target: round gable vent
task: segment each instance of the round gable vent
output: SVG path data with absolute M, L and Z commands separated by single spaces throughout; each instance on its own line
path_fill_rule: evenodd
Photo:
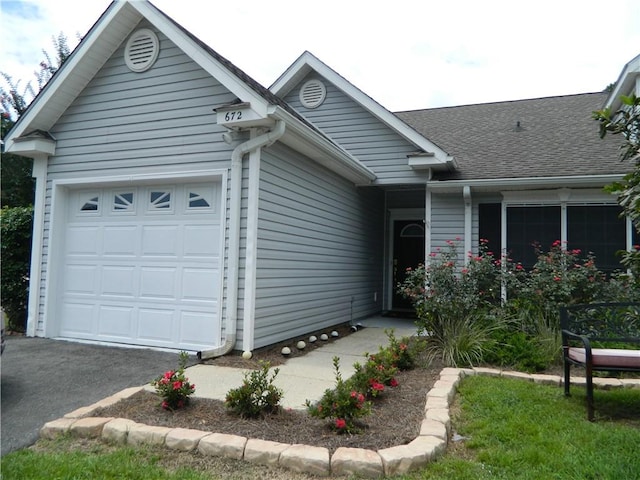
M 140 29 L 133 33 L 127 42 L 125 49 L 125 62 L 129 69 L 135 72 L 142 72 L 148 70 L 157 59 L 159 52 L 159 43 L 157 35 L 149 29 Z
M 322 104 L 326 97 L 326 86 L 319 80 L 313 79 L 306 82 L 302 87 L 300 91 L 300 101 L 305 108 L 316 108 Z

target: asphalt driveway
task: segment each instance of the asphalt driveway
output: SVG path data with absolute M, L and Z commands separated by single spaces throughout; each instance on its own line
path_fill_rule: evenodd
M 88 405 L 128 387 L 143 385 L 167 370 L 178 366 L 178 354 L 144 349 L 124 348 L 90 345 L 50 339 L 9 336 L 7 340 L 7 346 L 1 358 L 1 455 L 33 444 L 38 438 L 39 430 L 44 424 L 80 407 Z

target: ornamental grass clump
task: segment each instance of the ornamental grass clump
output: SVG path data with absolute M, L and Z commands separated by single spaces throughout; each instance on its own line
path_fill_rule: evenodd
M 308 399 L 306 402 L 308 413 L 315 418 L 327 419 L 331 420 L 330 427 L 335 431 L 340 434 L 346 433 L 350 434 L 357 433 L 361 430 L 357 423 L 357 419 L 371 414 L 371 402 L 367 401 L 364 393 L 355 389 L 350 382 L 344 381 L 340 372 L 339 357 L 333 357 L 333 363 L 335 372 L 336 384 L 335 389 L 327 389 L 319 401 L 313 404 Z
M 184 372 L 188 359 L 188 353 L 183 351 L 179 355 L 179 368 L 176 370 L 169 370 L 151 382 L 151 385 L 155 387 L 157 393 L 162 399 L 161 408 L 171 411 L 185 407 L 189 402 L 189 398 L 195 391 L 195 384 L 190 383 Z
M 277 413 L 279 410 L 279 403 L 283 395 L 283 391 L 274 385 L 274 381 L 279 371 L 278 367 L 273 370 L 271 377 L 269 378 L 270 362 L 260 361 L 259 364 L 260 368 L 244 374 L 244 380 L 242 386 L 230 390 L 227 394 L 225 400 L 225 406 L 233 412 L 243 418 L 257 418 L 265 414 Z

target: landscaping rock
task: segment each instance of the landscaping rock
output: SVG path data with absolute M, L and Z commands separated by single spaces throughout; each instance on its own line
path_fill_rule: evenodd
M 40 430 L 40 438 L 53 439 L 68 432 L 71 427 L 77 420 L 72 418 L 62 418 L 46 423 Z
M 319 476 L 329 476 L 331 472 L 330 467 L 330 458 L 329 449 L 322 447 L 318 447 L 298 444 L 294 444 L 283 451 L 280 455 L 279 464 L 284 467 L 299 473 L 308 473 Z
M 346 476 L 353 476 L 369 478 L 378 478 L 384 476 L 384 469 L 382 459 L 378 453 L 371 450 L 356 448 L 341 447 L 336 450 L 331 458 L 331 472 L 333 475 Z
M 243 459 L 247 442 L 247 438 L 235 435 L 218 433 L 213 433 L 202 438 L 198 445 L 198 451 L 204 455 L 223 457 L 239 460 Z
M 424 419 L 421 425 L 419 436 L 431 436 L 445 440 L 447 439 L 447 428 L 445 424 L 441 422 L 431 419 Z
M 201 439 L 210 433 L 193 429 L 179 428 L 175 428 L 168 433 L 165 439 L 165 443 L 168 448 L 184 451 L 191 451 L 196 449 Z
M 163 445 L 167 434 L 173 429 L 166 427 L 154 426 L 150 426 L 142 424 L 137 424 L 130 429 L 127 438 L 127 443 L 132 445 L 145 444 Z
M 278 464 L 281 453 L 291 446 L 290 444 L 285 444 L 277 442 L 255 439 L 248 439 L 245 447 L 244 458 L 247 461 L 259 464 L 274 466 Z
M 129 431 L 133 426 L 140 425 L 131 419 L 116 418 L 104 425 L 102 432 L 102 438 L 109 441 L 117 443 L 126 443 Z
M 79 437 L 90 438 L 98 438 L 101 436 L 104 425 L 113 420 L 111 417 L 88 417 L 79 419 L 71 425 L 70 429 L 71 433 Z

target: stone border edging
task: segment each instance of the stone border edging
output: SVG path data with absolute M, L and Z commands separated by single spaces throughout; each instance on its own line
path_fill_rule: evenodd
M 145 386 L 128 388 L 89 406 L 80 408 L 46 424 L 40 430 L 40 437 L 51 439 L 66 433 L 85 438 L 99 438 L 111 442 L 134 445 L 145 443 L 165 446 L 172 449 L 188 452 L 197 451 L 203 455 L 219 456 L 271 466 L 279 466 L 301 473 L 308 473 L 319 476 L 339 476 L 358 475 L 362 477 L 373 478 L 402 474 L 422 467 L 445 452 L 451 432 L 450 406 L 455 396 L 459 382 L 466 376 L 481 375 L 520 379 L 559 386 L 563 384 L 562 377 L 555 375 L 532 374 L 488 368 L 477 367 L 471 369 L 445 368 L 441 371 L 440 376 L 426 396 L 425 413 L 418 436 L 408 444 L 395 446 L 376 451 L 357 448 L 339 447 L 331 456 L 327 448 L 298 444 L 287 444 L 232 435 L 191 429 L 150 426 L 121 418 L 91 416 L 97 409 L 108 407 L 142 390 Z M 617 388 L 640 388 L 640 379 L 593 378 L 594 386 L 604 389 Z M 572 385 L 586 385 L 586 377 L 572 377 Z

